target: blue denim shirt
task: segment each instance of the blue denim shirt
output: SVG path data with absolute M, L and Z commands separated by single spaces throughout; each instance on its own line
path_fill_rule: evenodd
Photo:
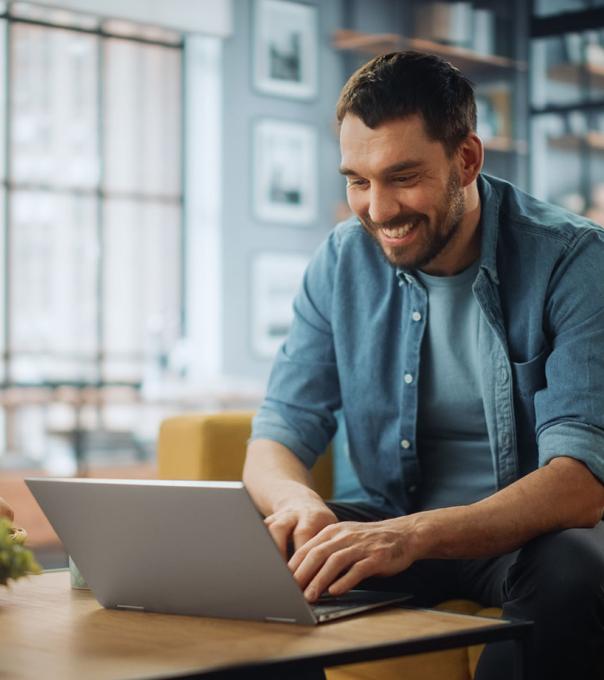
M 481 263 L 472 290 L 480 307 L 479 350 L 482 373 L 482 397 L 498 490 L 559 455 L 581 460 L 604 482 L 604 231 L 584 219 L 529 196 L 503 181 L 484 175 L 477 180 L 481 201 Z M 412 271 L 397 270 L 387 263 L 378 244 L 366 234 L 356 217 L 337 226 L 312 258 L 294 304 L 295 317 L 288 338 L 277 355 L 264 402 L 254 420 L 252 438 L 272 439 L 290 448 L 309 468 L 325 449 L 337 428 L 334 412 L 343 409 L 351 460 L 370 501 L 383 510 L 405 515 L 417 508 L 417 489 L 421 482 L 416 445 L 420 351 L 427 313 L 427 292 Z

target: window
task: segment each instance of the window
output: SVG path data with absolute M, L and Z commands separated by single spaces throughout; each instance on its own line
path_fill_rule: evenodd
M 8 15 L 2 24 L 8 40 L 9 80 L 7 84 L 9 149 L 5 183 L 7 204 L 5 229 L 8 260 L 4 279 L 6 380 L 19 383 L 38 383 L 68 381 L 141 381 L 147 354 L 166 350 L 180 335 L 182 203 L 181 154 L 181 81 L 182 41 L 172 33 L 155 31 L 154 38 L 141 37 L 136 26 L 122 22 L 100 23 L 94 28 L 81 28 L 74 14 L 36 9 L 34 18 L 21 16 L 27 7 L 22 5 L 17 16 Z M 72 23 L 69 28 L 52 25 L 53 18 Z
M 0 62 L 0 288 L 0 375 L 5 389 L 13 387 L 99 386 L 125 384 L 138 387 L 152 362 L 161 362 L 183 333 L 184 317 L 183 262 L 183 103 L 182 80 L 184 45 L 182 36 L 171 31 L 11 2 L 0 16 L 0 59 L 8 59 L 6 70 Z M 48 422 L 25 401 L 5 412 L 7 433 L 48 430 Z M 9 442 L 0 448 L 15 448 L 41 458 L 41 437 L 30 434 L 29 443 Z M 24 427 L 23 418 L 29 418 L 32 428 Z

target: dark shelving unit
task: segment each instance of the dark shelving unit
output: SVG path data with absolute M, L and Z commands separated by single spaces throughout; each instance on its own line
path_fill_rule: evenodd
M 539 17 L 533 2 L 530 24 L 531 51 L 531 104 L 530 108 L 532 136 L 531 155 L 531 189 L 540 197 L 587 216 L 604 225 L 604 8 L 586 0 L 584 8 L 576 11 L 562 11 Z

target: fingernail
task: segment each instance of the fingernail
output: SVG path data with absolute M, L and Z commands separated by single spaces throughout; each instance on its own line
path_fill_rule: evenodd
M 312 601 L 316 599 L 316 592 L 315 590 L 311 588 L 312 589 L 307 589 L 305 593 L 305 596 L 307 600 Z

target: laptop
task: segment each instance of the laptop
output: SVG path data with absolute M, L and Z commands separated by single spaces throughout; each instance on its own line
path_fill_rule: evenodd
M 202 616 L 260 620 L 312 625 L 400 602 L 410 598 L 409 594 L 356 590 L 339 597 L 324 597 L 312 605 L 308 603 L 279 551 L 243 483 L 185 481 L 28 478 L 25 482 L 100 604 L 107 608 Z

